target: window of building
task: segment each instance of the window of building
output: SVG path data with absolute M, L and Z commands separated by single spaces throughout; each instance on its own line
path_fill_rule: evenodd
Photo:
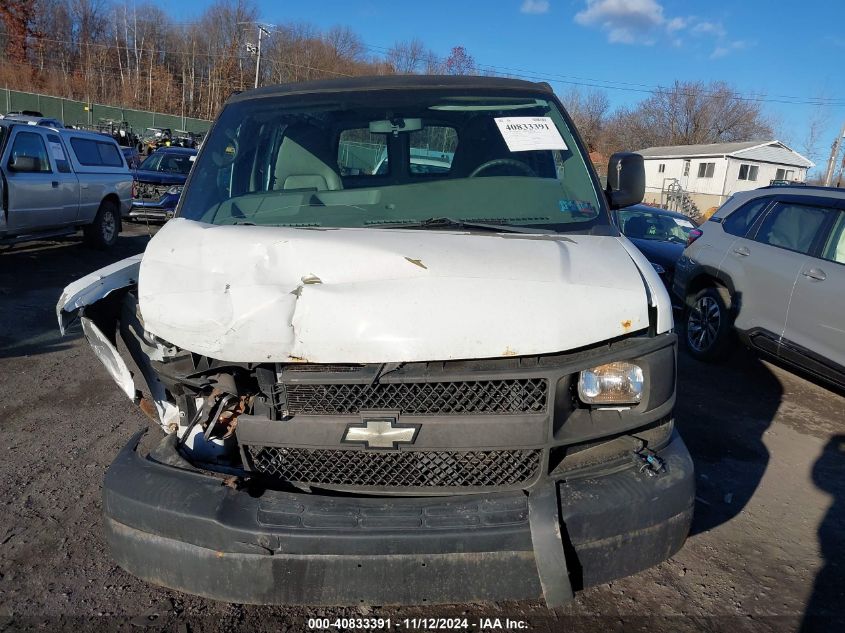
M 738 179 L 741 180 L 756 181 L 758 174 L 758 166 L 746 164 L 741 164 L 739 170 L 739 174 Z
M 779 168 L 776 172 L 775 180 L 785 180 L 789 181 L 794 179 L 794 170 L 789 169 Z
M 660 163 L 658 167 L 658 172 L 660 173 L 664 173 L 665 171 L 665 163 Z
M 683 176 L 689 176 L 691 161 L 685 159 L 684 163 Z
M 700 163 L 698 169 L 698 178 L 712 178 L 714 174 L 715 168 L 715 163 L 711 162 L 706 163 Z

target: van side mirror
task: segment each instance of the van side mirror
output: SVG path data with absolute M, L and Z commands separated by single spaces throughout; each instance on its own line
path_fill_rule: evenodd
M 612 155 L 608 161 L 607 182 L 607 189 L 606 193 L 611 209 L 618 209 L 630 206 L 642 202 L 645 191 L 645 180 L 644 161 L 641 154 L 627 152 L 619 152 Z
M 10 159 L 8 165 L 9 170 L 15 172 L 35 172 L 40 170 L 40 160 L 35 157 L 20 155 L 13 155 Z

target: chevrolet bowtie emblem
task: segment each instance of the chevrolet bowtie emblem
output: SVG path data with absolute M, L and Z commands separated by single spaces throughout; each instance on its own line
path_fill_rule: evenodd
M 412 444 L 415 440 L 420 425 L 400 424 L 398 420 L 398 414 L 367 413 L 362 415 L 362 422 L 348 425 L 342 439 L 344 443 L 364 444 L 365 448 L 378 449 L 397 449 L 400 444 Z

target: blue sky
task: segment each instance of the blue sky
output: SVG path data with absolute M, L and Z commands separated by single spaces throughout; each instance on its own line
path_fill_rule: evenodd
M 453 45 L 462 45 L 483 65 L 521 70 L 520 75 L 551 75 L 570 81 L 617 86 L 606 90 L 613 104 L 630 104 L 648 95 L 639 91 L 679 80 L 726 80 L 744 95 L 761 96 L 774 101 L 763 104 L 782 139 L 801 152 L 810 120 L 819 114 L 817 105 L 773 102 L 824 99 L 834 102 L 825 108 L 827 121 L 815 162 L 825 162 L 832 142 L 845 119 L 845 3 L 841 0 L 809 0 L 788 4 L 780 0 L 711 0 L 705 3 L 680 0 L 495 0 L 484 2 L 453 0 L 402 2 L 398 0 L 321 0 L 314 2 L 291 0 L 257 0 L 261 19 L 270 23 L 306 22 L 319 27 L 350 26 L 375 50 L 389 47 L 394 41 L 419 37 L 439 55 L 446 56 Z M 186 0 L 173 12 L 172 2 L 167 4 L 175 20 L 186 21 L 195 17 L 213 0 Z M 571 86 L 552 80 L 555 91 L 564 92 Z

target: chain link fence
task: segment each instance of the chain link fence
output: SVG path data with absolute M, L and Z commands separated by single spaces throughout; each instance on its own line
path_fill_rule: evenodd
M 204 133 L 211 127 L 211 121 L 187 117 L 110 106 L 0 88 L 0 113 L 12 112 L 28 110 L 41 112 L 43 116 L 59 119 L 67 125 L 94 126 L 104 121 L 127 122 L 137 134 L 142 134 L 146 128 L 165 128 L 189 132 Z

